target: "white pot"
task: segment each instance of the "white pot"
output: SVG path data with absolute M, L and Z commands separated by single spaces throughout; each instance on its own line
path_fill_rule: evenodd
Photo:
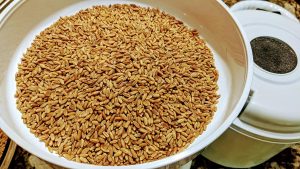
M 244 168 L 252 167 L 261 164 L 291 145 L 300 141 L 300 120 L 299 107 L 300 85 L 300 68 L 299 64 L 300 54 L 300 50 L 299 46 L 300 42 L 300 24 L 288 11 L 272 3 L 261 1 L 245 1 L 235 4 L 232 8 L 234 14 L 241 23 L 250 41 L 258 37 L 270 37 L 279 39 L 289 45 L 296 55 L 298 63 L 293 71 L 283 74 L 278 74 L 269 72 L 254 64 L 254 74 L 251 89 L 252 91 L 247 104 L 243 111 L 226 132 L 214 142 L 204 150 L 203 155 L 210 160 L 227 167 Z M 281 13 L 281 15 L 270 13 L 276 11 Z M 262 9 L 266 11 L 257 10 L 255 9 Z
M 250 168 L 265 162 L 283 150 L 298 142 L 300 142 L 299 135 L 288 133 L 276 133 L 268 132 L 263 130 L 259 131 L 270 135 L 266 136 L 256 133 L 258 132 L 249 132 L 249 130 L 254 129 L 254 131 L 260 129 L 248 125 L 244 123 L 237 119 L 232 126 L 223 133 L 220 137 L 207 147 L 205 149 L 202 153 L 202 155 L 211 161 L 227 167 L 236 168 Z M 243 126 L 244 129 L 237 127 L 238 126 Z

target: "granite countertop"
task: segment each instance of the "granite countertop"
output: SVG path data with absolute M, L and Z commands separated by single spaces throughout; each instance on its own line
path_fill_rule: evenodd
M 258 166 L 254 167 L 254 169 L 268 169 L 266 168 L 281 169 L 300 168 L 300 145 L 296 144 L 286 149 L 276 156 L 264 163 Z M 61 168 L 50 165 L 42 160 L 31 154 L 27 152 L 20 147 L 17 147 L 14 157 L 9 168 L 12 169 L 34 169 L 32 168 L 41 169 L 54 169 Z M 299 0 L 268 0 L 270 1 L 284 7 L 292 13 L 296 15 L 299 20 L 300 18 L 300 4 Z M 192 169 L 203 169 L 210 168 L 216 169 L 227 168 L 216 164 L 204 158 L 203 156 L 199 155 L 193 162 Z M 240 0 L 224 0 L 229 7 Z

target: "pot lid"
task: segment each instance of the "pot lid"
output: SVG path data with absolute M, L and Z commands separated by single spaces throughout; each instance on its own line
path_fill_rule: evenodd
M 241 121 L 264 130 L 275 132 L 287 133 L 300 132 L 300 66 L 299 62 L 300 52 L 300 24 L 297 22 L 281 15 L 276 14 L 269 12 L 254 10 L 243 10 L 241 11 L 235 11 L 234 14 L 242 25 L 251 44 L 255 64 L 254 67 L 254 75 L 251 89 L 252 91 L 249 96 L 248 102 L 239 117 Z

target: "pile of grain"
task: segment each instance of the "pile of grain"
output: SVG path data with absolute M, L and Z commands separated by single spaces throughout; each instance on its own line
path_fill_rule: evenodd
M 104 6 L 97 6 L 82 11 L 72 16 L 62 18 L 39 34 L 25 53 L 20 64 L 16 75 L 17 89 L 16 93 L 17 107 L 22 114 L 23 121 L 34 135 L 44 142 L 49 149 L 68 159 L 79 162 L 103 165 L 125 165 L 142 163 L 159 159 L 169 156 L 185 148 L 199 135 L 203 132 L 213 116 L 219 96 L 216 92 L 218 88 L 217 83 L 218 75 L 211 52 L 203 40 L 199 38 L 197 31 L 191 30 L 180 21 L 171 16 L 156 9 L 139 7 L 134 5 L 113 5 L 108 7 Z
M 0 158 L 1 158 L 5 149 L 8 138 L 5 134 L 6 133 L 2 133 L 4 132 L 0 129 Z

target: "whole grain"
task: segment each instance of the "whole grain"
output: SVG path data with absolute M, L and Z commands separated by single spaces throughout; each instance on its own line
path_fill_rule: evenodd
M 0 158 L 1 158 L 4 152 L 8 139 L 8 138 L 4 132 L 0 129 Z
M 140 7 L 135 5 L 113 5 L 109 6 L 96 6 L 79 12 L 71 16 L 63 17 L 38 35 L 21 59 L 16 76 L 17 91 L 16 89 L 17 107 L 22 114 L 23 121 L 34 135 L 44 142 L 48 149 L 70 160 L 100 165 L 126 165 L 143 163 L 160 159 L 176 153 L 184 149 L 198 136 L 204 131 L 214 115 L 219 96 L 217 92 L 217 85 L 218 73 L 215 67 L 213 55 L 203 40 L 199 36 L 197 31 L 189 28 L 176 18 L 157 9 Z

